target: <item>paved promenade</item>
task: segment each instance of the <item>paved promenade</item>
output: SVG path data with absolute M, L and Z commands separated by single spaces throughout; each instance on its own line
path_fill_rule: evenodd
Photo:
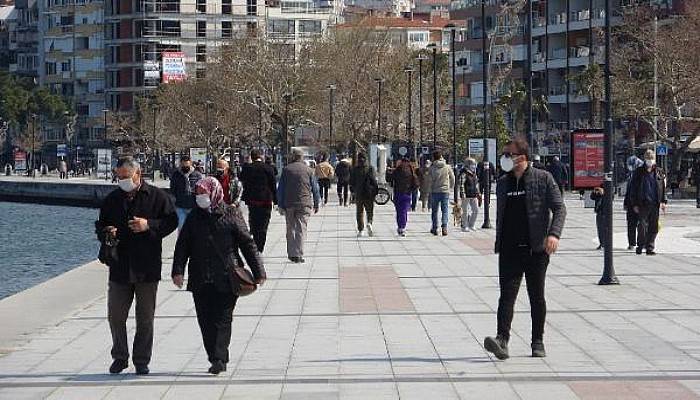
M 13 296 L 0 303 L 0 316 L 4 327 L 39 317 L 31 298 L 58 296 L 62 290 L 73 290 L 73 309 L 51 312 L 51 304 L 42 304 L 41 312 L 53 315 L 40 330 L 34 325 L 30 334 L 0 344 L 0 399 L 429 399 L 616 399 L 700 399 L 700 214 L 692 202 L 673 203 L 663 221 L 656 258 L 623 250 L 626 245 L 622 207 L 616 203 L 615 262 L 622 286 L 596 286 L 602 267 L 602 253 L 596 250 L 594 213 L 583 207 L 577 196 L 567 197 L 569 215 L 558 255 L 552 258 L 547 279 L 548 318 L 545 335 L 548 358 L 529 358 L 530 325 L 526 291 L 521 289 L 510 348 L 512 359 L 502 362 L 490 357 L 481 346 L 484 336 L 495 334 L 498 291 L 497 258 L 492 253 L 494 231 L 463 233 L 453 228 L 448 238 L 429 235 L 429 214 L 411 213 L 407 238 L 396 237 L 392 206 L 377 207 L 374 238 L 355 238 L 354 209 L 328 206 L 311 218 L 305 264 L 292 264 L 286 260 L 283 218 L 273 215 L 265 260 L 269 281 L 256 295 L 241 299 L 235 313 L 229 370 L 216 378 L 205 373 L 208 366 L 197 325 L 191 295 L 164 280 L 159 288 L 154 353 L 150 376 L 136 377 L 132 366 L 125 375 L 108 375 L 110 341 L 105 305 L 106 271 L 96 264 L 80 268 L 70 278 L 60 277 L 25 294 L 26 298 Z M 174 237 L 168 238 L 163 277 L 168 278 Z

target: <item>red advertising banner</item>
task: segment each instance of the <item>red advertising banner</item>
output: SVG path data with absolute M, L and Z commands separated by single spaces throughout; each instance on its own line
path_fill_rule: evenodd
M 604 180 L 604 134 L 602 130 L 594 130 L 579 130 L 573 131 L 571 140 L 572 150 L 573 187 L 579 189 L 594 188 L 602 185 Z
M 162 52 L 162 75 L 163 83 L 177 82 L 186 79 L 187 77 L 185 61 L 185 56 L 183 52 Z

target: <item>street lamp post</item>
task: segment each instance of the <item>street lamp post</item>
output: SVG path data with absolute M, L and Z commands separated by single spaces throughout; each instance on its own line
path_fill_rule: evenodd
M 433 86 L 433 122 L 432 120 L 433 128 L 433 151 L 436 147 L 437 137 L 437 118 L 438 114 L 437 77 L 437 46 L 433 43 L 428 47 L 432 47 L 432 52 Z
M 331 84 L 328 86 L 329 92 L 329 146 L 331 149 L 331 153 L 333 153 L 333 129 L 334 107 L 334 92 L 336 89 L 336 85 Z
M 256 96 L 255 99 L 256 104 L 258 113 L 258 127 L 257 127 L 259 143 L 260 148 L 262 148 L 262 142 L 263 144 L 262 135 L 262 100 L 261 96 Z
M 30 166 L 31 170 L 31 175 L 34 179 L 35 175 L 35 130 L 37 121 L 37 117 L 36 113 L 31 115 L 32 119 L 32 145 L 31 162 Z
M 418 146 L 422 147 L 424 138 L 424 130 L 423 107 L 423 61 L 427 60 L 427 56 L 422 53 L 417 57 L 419 64 L 419 132 L 420 134 Z M 416 162 L 418 159 L 416 156 Z
M 490 206 L 491 182 L 487 134 L 487 126 L 488 120 L 487 111 L 488 89 L 488 72 L 489 60 L 487 56 L 487 40 L 485 8 L 486 0 L 481 0 L 481 19 L 482 53 L 482 94 L 483 100 L 482 107 L 483 121 L 482 125 L 483 135 L 483 171 L 485 187 L 483 191 L 485 193 L 484 198 L 484 220 L 482 225 L 482 229 L 490 229 L 492 226 L 490 222 Z
M 382 110 L 381 106 L 382 100 L 382 87 L 384 80 L 383 78 L 375 78 L 375 81 L 378 85 L 378 117 L 377 140 L 377 144 L 379 144 L 381 139 L 382 123 Z
M 613 241 L 613 165 L 614 160 L 613 155 L 613 132 L 612 99 L 610 60 L 611 32 L 611 15 L 612 9 L 610 0 L 605 0 L 605 92 L 606 100 L 605 105 L 606 127 L 606 132 L 604 142 L 605 149 L 604 158 L 605 167 L 604 188 L 605 216 L 605 225 L 607 228 L 605 234 L 604 257 L 604 266 L 603 275 L 598 283 L 601 285 L 620 284 L 616 276 L 613 261 L 612 245 Z
M 288 93 L 283 94 L 283 99 L 285 107 L 284 112 L 284 146 L 285 154 L 283 158 L 285 160 L 287 160 L 289 155 L 290 150 L 290 146 L 288 133 L 289 127 L 289 108 L 291 100 L 292 94 Z
M 407 75 L 408 84 L 407 103 L 407 110 L 406 133 L 406 139 L 412 138 L 412 141 L 414 145 L 414 158 L 416 154 L 416 150 L 415 139 L 412 134 L 412 76 L 414 70 L 412 66 L 405 66 L 404 71 Z
M 451 89 L 452 99 L 452 132 L 453 150 L 452 154 L 454 174 L 457 176 L 457 140 L 456 136 L 457 126 L 457 115 L 456 92 L 456 54 L 455 50 L 456 26 L 452 24 L 448 24 L 446 27 L 450 29 L 450 34 L 451 40 L 450 44 L 451 64 L 451 75 L 452 85 Z M 454 185 L 454 200 L 456 204 L 458 201 L 458 185 Z
M 104 115 L 103 138 L 103 145 L 107 147 L 108 130 L 108 126 L 107 119 L 109 110 L 106 108 L 102 110 Z M 105 174 L 104 178 L 107 182 L 108 178 L 108 172 L 111 166 L 109 160 L 107 160 L 107 155 L 105 152 Z M 99 165 L 100 161 L 98 158 L 97 162 L 98 168 L 97 174 L 99 174 Z
M 155 182 L 156 176 L 155 177 L 156 171 L 156 146 L 157 116 L 158 108 L 157 104 L 153 104 L 153 123 L 152 140 L 153 146 L 152 144 L 151 166 L 151 170 L 153 174 L 153 179 Z

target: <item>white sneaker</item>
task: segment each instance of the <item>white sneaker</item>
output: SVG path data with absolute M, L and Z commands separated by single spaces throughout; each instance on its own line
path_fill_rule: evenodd
M 468 228 L 473 232 L 477 232 L 477 228 L 475 227 L 471 227 L 473 228 Z
M 358 231 L 357 236 L 359 238 L 364 236 L 364 235 L 363 231 Z
M 367 224 L 367 228 L 368 236 L 371 237 L 373 236 L 373 231 L 372 224 Z
M 463 232 L 469 232 L 470 230 L 470 229 L 466 227 L 462 227 L 461 230 Z

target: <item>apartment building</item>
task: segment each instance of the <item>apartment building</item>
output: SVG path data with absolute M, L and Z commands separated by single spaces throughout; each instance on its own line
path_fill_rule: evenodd
M 38 31 L 38 5 L 36 0 L 16 0 L 15 7 L 16 19 L 9 21 L 9 28 L 10 34 L 9 49 L 13 54 L 13 58 L 10 62 L 9 67 L 9 71 L 17 75 L 34 78 L 38 78 L 39 61 L 38 56 L 38 42 L 39 38 Z
M 16 23 L 17 13 L 13 4 L 4 4 L 0 1 L 0 71 L 9 71 L 9 66 L 13 59 L 14 55 L 13 51 L 10 50 L 11 37 L 13 37 L 15 33 L 11 29 Z
M 44 137 L 47 147 L 60 143 L 68 143 L 80 160 L 90 156 L 90 149 L 104 142 L 103 111 L 105 107 L 104 86 L 104 57 L 103 0 L 40 0 L 38 4 L 39 16 L 39 83 L 49 89 L 52 93 L 62 95 L 71 106 L 76 117 L 73 137 L 67 138 L 65 124 L 42 124 Z
M 456 22 L 445 18 L 428 16 L 428 19 L 411 19 L 407 17 L 366 17 L 351 23 L 339 25 L 337 29 L 346 29 L 358 27 L 365 27 L 380 32 L 386 32 L 394 45 L 402 45 L 417 50 L 425 49 L 432 44 L 436 44 L 441 51 L 447 51 L 449 48 L 449 30 L 446 26 Z

